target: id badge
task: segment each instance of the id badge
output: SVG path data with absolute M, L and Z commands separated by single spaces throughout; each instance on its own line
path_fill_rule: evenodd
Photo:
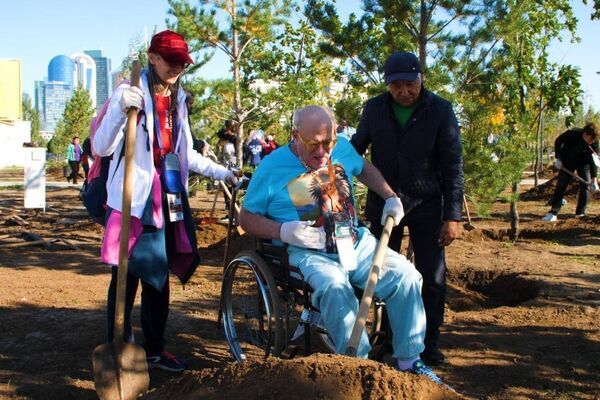
M 341 220 L 343 221 L 336 220 L 334 223 L 334 236 L 338 254 L 342 267 L 347 271 L 351 271 L 357 269 L 357 259 L 354 248 L 352 232 L 352 223 L 348 220 Z
M 180 221 L 184 219 L 183 209 L 181 197 L 180 193 L 171 194 L 173 193 L 166 193 L 167 202 L 169 214 L 169 221 L 172 222 Z

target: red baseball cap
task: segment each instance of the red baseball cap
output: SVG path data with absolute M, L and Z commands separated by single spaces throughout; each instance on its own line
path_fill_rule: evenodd
M 183 36 L 175 32 L 168 30 L 157 33 L 152 37 L 150 46 L 147 51 L 150 53 L 157 53 L 166 61 L 170 64 L 193 64 L 193 61 L 189 54 L 188 46 Z

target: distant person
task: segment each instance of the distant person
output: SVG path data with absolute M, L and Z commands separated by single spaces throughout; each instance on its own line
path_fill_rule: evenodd
M 71 169 L 71 173 L 67 177 L 68 182 L 72 180 L 72 184 L 77 184 L 78 179 L 79 175 L 79 168 L 83 155 L 83 151 L 82 147 L 79 143 L 79 136 L 74 136 L 71 143 L 67 147 L 66 154 L 66 158 L 69 165 Z
M 263 146 L 263 158 L 268 155 L 280 146 L 278 144 L 274 139 L 273 135 L 267 135 Z
M 260 140 L 258 136 L 254 136 L 248 144 L 248 150 L 250 154 L 249 165 L 254 168 L 258 166 L 263 156 L 263 149 L 264 141 Z
M 354 134 L 355 133 L 355 129 L 349 126 L 346 119 L 341 119 L 336 129 L 338 136 L 344 137 L 348 140 L 350 140 Z
M 186 370 L 187 366 L 185 362 L 165 349 L 165 332 L 169 311 L 169 272 L 175 274 L 185 284 L 199 265 L 194 222 L 188 200 L 187 181 L 190 171 L 233 184 L 237 182 L 236 175 L 193 150 L 184 92 L 180 85 L 180 78 L 187 66 L 193 62 L 188 52 L 188 45 L 182 36 L 168 29 L 153 35 L 148 50 L 148 68 L 141 73 L 140 88 L 122 84 L 112 94 L 107 112 L 93 138 L 93 149 L 100 156 L 120 154 L 125 142 L 124 133 L 128 109 L 135 108 L 139 110 L 133 164 L 133 181 L 131 211 L 130 256 L 127 276 L 124 341 L 133 343 L 134 337 L 130 318 L 137 290 L 141 283 L 141 323 L 148 366 L 175 372 Z M 109 284 L 107 314 L 108 342 L 113 340 L 122 202 L 125 163 L 115 156 L 111 161 L 109 171 L 106 226 L 101 251 L 101 262 L 112 266 L 111 280 Z
M 219 140 L 219 148 L 221 155 L 221 162 L 226 165 L 235 165 L 237 161 L 235 155 L 236 148 L 237 142 L 237 137 L 235 131 L 235 126 L 232 120 L 225 120 L 224 127 L 217 132 L 217 136 Z
M 576 217 L 584 217 L 589 196 L 588 190 L 595 192 L 599 190 L 597 178 L 598 162 L 598 129 L 594 123 L 588 123 L 582 129 L 576 128 L 568 130 L 557 137 L 554 144 L 555 156 L 555 167 L 559 170 L 554 194 L 551 201 L 551 210 L 541 220 L 551 222 L 555 221 L 563 203 L 563 199 L 566 189 L 573 177 L 567 172 L 576 173 L 581 178 L 588 182 L 588 184 L 580 182 L 578 202 L 576 208 Z
M 91 149 L 91 141 L 89 137 L 84 140 L 84 141 L 82 145 L 82 153 L 81 164 L 85 174 L 85 179 L 87 180 L 89 170 L 90 166 L 90 161 L 93 163 L 94 160 Z
M 226 120 L 222 129 L 217 132 L 217 137 L 222 141 L 231 142 L 235 147 L 237 144 L 237 138 L 235 130 L 235 126 L 232 120 Z

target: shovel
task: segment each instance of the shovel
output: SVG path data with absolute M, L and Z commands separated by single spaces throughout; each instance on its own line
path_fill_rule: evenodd
M 114 331 L 114 338 L 112 343 L 103 344 L 96 347 L 93 353 L 93 369 L 96 392 L 101 400 L 129 400 L 137 398 L 148 390 L 149 378 L 145 351 L 141 346 L 123 341 L 124 331 L 125 294 L 128 263 L 128 248 L 131 207 L 133 168 L 133 162 L 137 120 L 137 109 L 131 108 L 128 112 L 128 117 L 126 126 L 124 179 L 122 201 L 122 214 L 116 296 Z M 140 62 L 135 60 L 132 67 L 131 84 L 139 87 L 140 69 Z
M 361 335 L 365 328 L 367 315 L 371 305 L 375 289 L 379 276 L 380 269 L 386 252 L 389 239 L 393 226 L 394 220 L 392 216 L 387 216 L 379 242 L 377 246 L 370 270 L 368 279 L 360 304 L 357 316 L 346 350 L 346 355 L 351 356 L 356 356 L 357 350 Z
M 586 185 L 588 191 L 592 194 L 594 198 L 600 198 L 600 193 L 593 191 L 591 187 L 591 183 L 585 180 L 571 171 L 563 167 L 561 167 L 561 171 L 562 170 L 571 176 L 577 181 Z

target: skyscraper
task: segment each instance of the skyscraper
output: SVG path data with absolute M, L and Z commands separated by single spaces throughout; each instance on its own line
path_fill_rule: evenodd
M 38 112 L 39 116 L 43 119 L 44 113 L 44 96 L 45 98 L 44 90 L 45 82 L 42 80 L 36 80 L 34 83 L 34 109 Z
M 58 55 L 51 60 L 48 67 L 48 81 L 44 86 L 44 102 L 43 106 L 44 114 L 44 130 L 54 132 L 57 123 L 61 118 L 67 102 L 71 97 L 73 90 L 73 82 L 75 71 L 75 64 L 72 59 L 64 55 Z
M 44 111 L 44 130 L 54 132 L 57 123 L 62 117 L 66 104 L 72 95 L 73 91 L 71 86 L 62 82 L 47 82 L 45 86 Z
M 65 55 L 59 55 L 52 58 L 48 66 L 48 82 L 62 82 L 69 85 L 69 86 L 73 87 L 74 68 L 74 64 L 73 60 L 69 57 Z
M 96 68 L 96 110 L 98 111 L 109 97 L 111 92 L 110 78 L 111 60 L 102 56 L 101 50 L 87 50 L 83 52 L 95 60 Z
M 82 53 L 76 53 L 71 56 L 75 66 L 74 80 L 74 88 L 80 86 L 87 90 L 92 100 L 92 107 L 96 108 L 97 103 L 96 92 L 96 64 L 93 58 L 86 54 Z

